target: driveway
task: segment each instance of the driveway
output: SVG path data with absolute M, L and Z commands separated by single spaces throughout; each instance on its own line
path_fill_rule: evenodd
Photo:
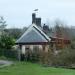
M 4 60 L 0 60 L 0 68 L 1 68 L 12 65 L 14 63 L 12 61 Z

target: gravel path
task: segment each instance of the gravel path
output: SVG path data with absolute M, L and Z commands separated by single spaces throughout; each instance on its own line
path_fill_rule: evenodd
M 0 68 L 1 68 L 12 65 L 14 63 L 12 61 L 4 60 L 0 60 Z

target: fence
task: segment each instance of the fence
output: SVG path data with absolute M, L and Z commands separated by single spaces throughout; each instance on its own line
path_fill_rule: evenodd
M 18 52 L 16 51 L 18 50 L 8 49 L 0 49 L 0 56 L 5 56 L 7 58 L 12 58 L 17 59 Z

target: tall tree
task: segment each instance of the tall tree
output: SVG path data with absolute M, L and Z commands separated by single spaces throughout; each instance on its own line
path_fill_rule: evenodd
M 0 35 L 3 35 L 4 34 L 4 30 L 6 26 L 7 26 L 6 21 L 5 21 L 3 16 L 0 16 Z
M 65 23 L 60 20 L 56 20 L 55 23 L 55 33 L 57 37 L 61 37 L 65 38 L 67 36 L 64 34 L 68 33 L 67 34 L 69 33 L 67 32 L 65 27 Z

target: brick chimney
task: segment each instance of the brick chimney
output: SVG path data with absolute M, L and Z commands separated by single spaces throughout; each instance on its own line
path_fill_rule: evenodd
M 36 18 L 36 14 L 34 13 L 32 13 L 32 25 L 34 22 L 37 26 L 41 27 L 41 18 Z
M 32 13 L 32 24 L 35 23 L 36 25 L 36 14 L 34 13 Z

